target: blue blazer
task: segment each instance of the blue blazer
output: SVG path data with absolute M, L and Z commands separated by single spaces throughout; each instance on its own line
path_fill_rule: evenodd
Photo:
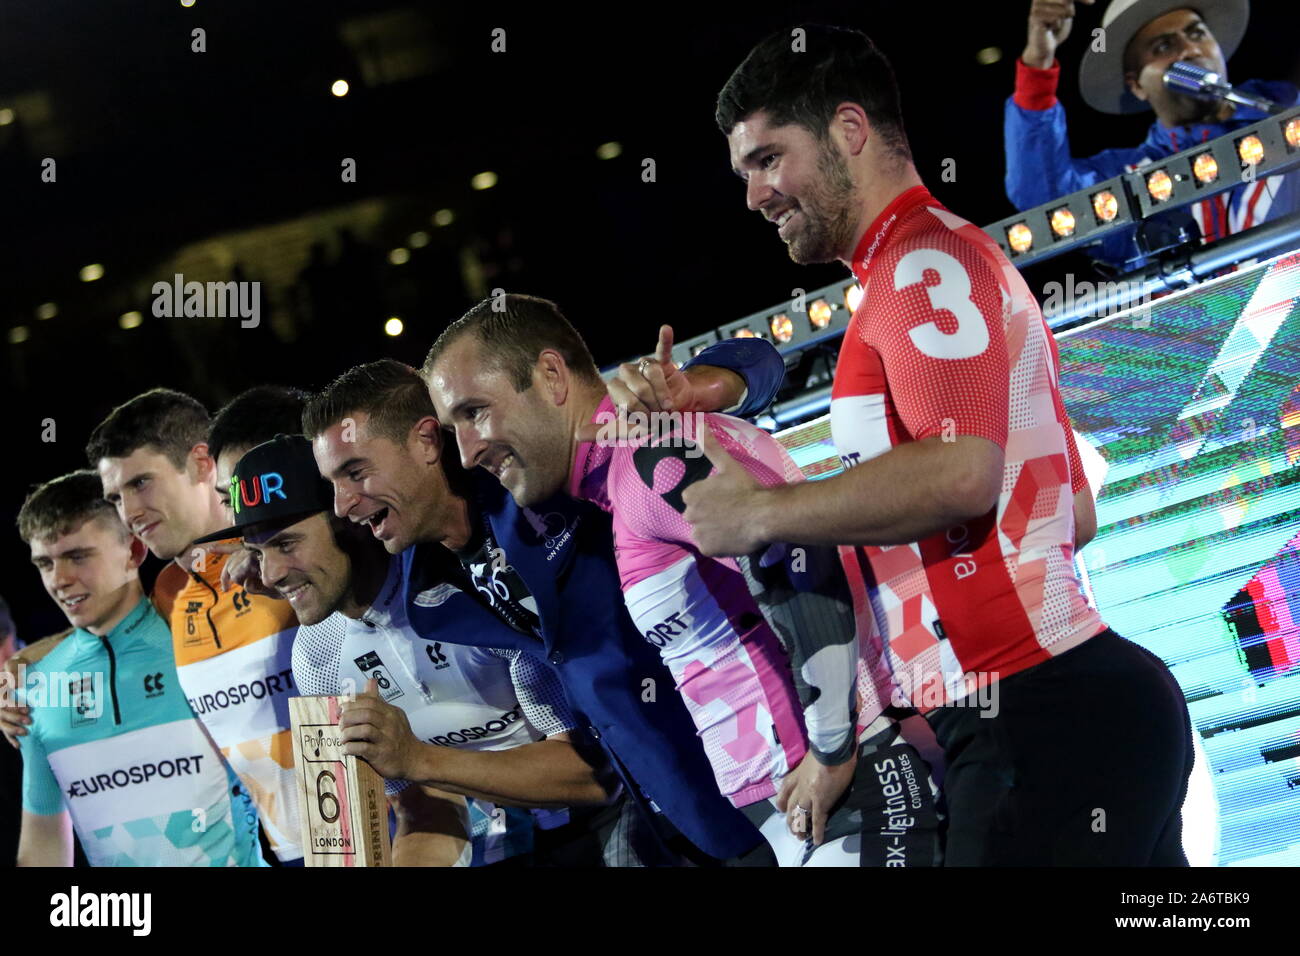
M 631 796 L 649 798 L 682 833 L 704 852 L 719 858 L 736 857 L 754 848 L 762 838 L 755 827 L 720 792 L 696 730 L 657 648 L 647 642 L 627 613 L 612 550 L 611 519 L 596 507 L 560 495 L 526 514 L 491 476 L 476 470 L 472 475 L 484 517 L 511 564 L 522 577 L 536 601 L 544 637 L 540 640 L 497 623 L 491 611 L 463 617 L 456 599 L 432 608 L 415 603 L 417 595 L 437 585 L 428 545 L 417 545 L 403 553 L 409 621 L 420 636 L 452 643 L 521 649 L 546 659 L 559 676 L 572 709 L 609 756 Z M 479 627 L 482 615 L 494 619 Z

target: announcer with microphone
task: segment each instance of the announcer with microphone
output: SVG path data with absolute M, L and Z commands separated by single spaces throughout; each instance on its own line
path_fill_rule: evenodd
M 1032 0 L 1026 49 L 1017 63 L 1015 93 L 1006 103 L 1004 129 L 1007 162 L 1006 185 L 1008 196 L 1018 209 L 1027 209 L 1202 143 L 1263 119 L 1267 113 L 1220 98 L 1197 98 L 1166 87 L 1165 72 L 1179 61 L 1228 77 L 1225 64 L 1247 31 L 1249 0 L 1201 0 L 1193 7 L 1183 0 L 1111 0 L 1102 17 L 1103 34 L 1088 39 L 1079 74 L 1080 90 L 1087 104 L 1103 112 L 1122 115 L 1152 109 L 1156 117 L 1144 142 L 1134 147 L 1108 149 L 1082 160 L 1071 156 L 1064 109 L 1056 97 L 1060 66 L 1055 57 L 1057 47 L 1069 36 L 1077 7 L 1094 0 Z M 1206 243 L 1300 210 L 1300 172 L 1248 181 L 1193 205 L 1190 211 Z M 1143 261 L 1132 231 L 1126 231 L 1102 244 L 1097 258 L 1119 267 L 1137 268 Z M 1249 80 L 1238 85 L 1237 90 L 1288 108 L 1298 102 L 1297 89 L 1289 83 Z

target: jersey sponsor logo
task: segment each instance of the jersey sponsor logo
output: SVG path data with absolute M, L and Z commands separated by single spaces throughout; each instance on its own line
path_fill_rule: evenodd
M 69 697 L 71 705 L 71 726 L 76 727 L 85 726 L 96 721 L 102 714 L 102 704 L 98 691 L 99 682 L 92 673 L 69 681 Z
M 426 643 L 425 650 L 430 662 L 434 664 L 435 670 L 441 670 L 450 667 L 450 660 L 442 651 L 442 643 L 438 642 L 434 642 L 430 644 Z
M 165 691 L 164 682 L 164 675 L 161 671 L 156 673 L 144 675 L 143 684 L 144 691 L 147 698 L 155 698 L 163 695 Z
M 898 218 L 896 212 L 881 226 L 864 256 L 860 265 L 860 269 L 865 272 L 869 267 L 872 260 L 881 243 Z M 865 301 L 865 286 L 863 298 Z
M 549 512 L 543 515 L 524 507 L 522 511 L 526 520 L 547 551 L 547 561 L 553 560 L 557 553 L 571 538 L 581 519 L 579 515 L 574 515 L 571 527 L 564 515 L 558 512 Z
M 183 642 L 185 646 L 193 646 L 203 643 L 205 635 L 200 633 L 196 620 L 197 616 L 204 612 L 204 602 L 196 600 L 189 600 L 186 605 L 185 614 L 185 635 Z
M 237 617 L 251 609 L 252 603 L 252 599 L 246 590 L 241 589 L 233 594 L 232 599 L 232 603 L 236 610 Z
M 413 603 L 419 607 L 433 608 L 438 607 L 460 592 L 458 588 L 448 583 L 442 583 L 434 587 L 417 593 Z
M 72 780 L 66 789 L 66 796 L 70 800 L 116 789 L 121 789 L 138 784 L 147 783 L 155 777 L 162 779 L 198 774 L 202 772 L 201 764 L 204 754 L 194 754 L 135 765 L 97 774 L 89 778 Z
M 683 612 L 676 612 L 647 630 L 644 635 L 647 641 L 659 647 L 663 647 L 669 643 L 676 637 L 688 633 L 691 625 L 682 619 Z
M 384 664 L 376 651 L 370 651 L 354 659 L 355 664 L 362 673 L 363 678 L 372 678 L 376 680 L 381 696 L 386 701 L 390 702 L 405 695 L 390 670 Z
M 469 727 L 428 738 L 430 742 L 437 745 L 451 747 L 500 734 L 520 719 L 520 709 L 517 707 L 488 722 L 481 726 Z
M 227 688 L 189 698 L 189 703 L 195 714 L 202 715 L 242 705 L 249 701 L 259 701 L 277 694 L 286 694 L 295 689 L 292 677 L 292 668 L 260 678 L 234 685 Z

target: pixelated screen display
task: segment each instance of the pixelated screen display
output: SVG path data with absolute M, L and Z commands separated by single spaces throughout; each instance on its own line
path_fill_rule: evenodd
M 1193 863 L 1228 865 L 1300 865 L 1300 466 L 1300 256 L 1293 253 L 1058 335 L 1062 393 L 1074 427 L 1104 458 L 1108 467 L 1097 498 L 1098 534 L 1077 558 L 1094 602 L 1112 628 L 1163 657 L 1184 690 L 1197 735 L 1199 763 L 1184 810 L 1184 842 Z M 777 434 L 808 476 L 823 478 L 840 471 L 829 433 L 829 415 Z

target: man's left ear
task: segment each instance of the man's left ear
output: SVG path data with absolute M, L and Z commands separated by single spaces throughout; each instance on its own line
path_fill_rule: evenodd
M 435 463 L 440 459 L 444 449 L 447 436 L 443 432 L 441 425 L 438 419 L 432 416 L 426 416 L 417 423 L 417 435 L 421 443 L 426 449 L 427 462 L 431 464 Z
M 839 105 L 832 121 L 831 129 L 839 134 L 848 150 L 850 155 L 855 156 L 859 154 L 875 131 L 861 106 L 856 103 L 847 101 Z
M 193 468 L 196 482 L 212 481 L 215 486 L 216 474 L 216 463 L 209 450 L 207 442 L 201 442 L 192 447 L 188 456 L 187 465 Z
M 143 563 L 148 553 L 147 545 L 138 537 L 131 535 L 129 541 L 129 562 L 128 567 L 132 569 L 138 569 Z
M 535 368 L 541 377 L 541 383 L 554 406 L 561 406 L 566 402 L 570 384 L 570 372 L 562 355 L 553 349 L 545 349 L 540 354 Z

